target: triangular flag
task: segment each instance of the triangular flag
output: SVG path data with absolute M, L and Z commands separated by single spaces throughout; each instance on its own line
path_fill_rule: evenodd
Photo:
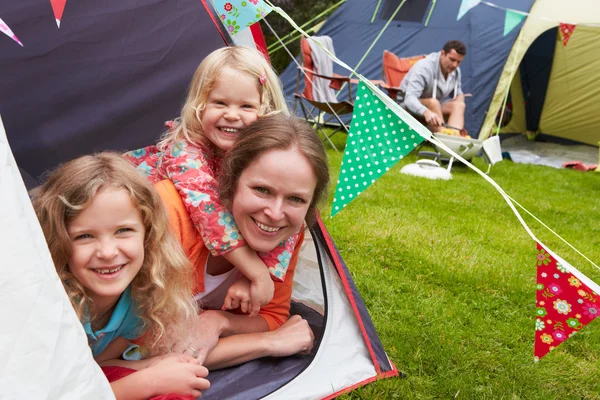
M 264 18 L 272 9 L 262 0 L 213 0 L 214 7 L 219 16 L 222 23 L 230 34 L 234 35 Z
M 590 285 L 597 286 L 586 277 L 563 260 L 558 260 L 546 249 L 537 242 L 538 253 L 536 259 L 537 272 L 536 311 L 534 360 L 538 361 L 545 355 L 573 335 L 598 316 L 600 312 L 600 297 L 583 281 L 587 281 Z
M 17 37 L 3 20 L 0 17 L 0 31 L 6 35 L 11 38 L 20 45 L 23 46 L 23 45 Z
M 53 10 L 56 22 L 58 27 L 60 28 L 60 24 L 62 19 L 63 14 L 66 3 L 66 0 L 50 0 Z
M 563 46 L 566 46 L 576 26 L 577 25 L 573 24 L 560 23 L 559 27 L 559 31 L 562 38 L 563 44 Z
M 505 36 L 513 30 L 526 16 L 525 14 L 511 10 L 506 10 L 503 36 Z
M 462 0 L 457 17 L 457 20 L 459 20 L 472 8 L 478 5 L 481 1 L 482 0 Z
M 335 191 L 331 215 L 334 216 L 359 195 L 407 154 L 413 150 L 424 139 L 385 105 L 363 82 L 359 81 L 353 115 L 342 162 L 341 169 Z

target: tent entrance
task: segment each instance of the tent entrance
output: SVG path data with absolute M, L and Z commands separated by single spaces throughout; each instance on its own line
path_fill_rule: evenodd
M 512 116 L 510 122 L 502 128 L 500 133 L 511 133 L 538 132 L 555 137 L 597 146 L 597 132 L 600 125 L 600 116 L 595 110 L 597 102 L 600 97 L 600 59 L 596 55 L 595 44 L 600 36 L 600 27 L 581 26 L 577 28 L 566 46 L 563 45 L 561 36 L 556 28 L 545 31 L 529 47 L 511 84 L 511 94 Z

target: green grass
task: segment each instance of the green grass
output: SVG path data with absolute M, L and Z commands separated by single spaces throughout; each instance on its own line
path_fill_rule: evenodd
M 527 234 L 500 195 L 478 175 L 461 165 L 454 168 L 452 181 L 436 181 L 399 174 L 401 166 L 416 159 L 412 154 L 392 169 L 334 218 L 330 217 L 333 187 L 327 204 L 322 209 L 322 217 L 351 272 L 390 358 L 408 377 L 382 380 L 351 392 L 343 399 L 421 399 L 444 398 L 473 399 L 600 399 L 600 321 L 594 321 L 536 364 L 533 360 L 535 293 L 535 243 Z M 492 168 L 490 175 L 505 191 L 596 263 L 600 263 L 600 173 L 562 170 L 503 161 Z M 524 216 L 536 236 L 558 254 L 596 282 L 600 282 L 600 272 L 531 218 Z M 337 180 L 343 154 L 329 150 L 332 182 Z M 336 144 L 343 148 L 345 138 L 340 133 Z M 485 171 L 485 163 L 475 158 L 475 164 Z

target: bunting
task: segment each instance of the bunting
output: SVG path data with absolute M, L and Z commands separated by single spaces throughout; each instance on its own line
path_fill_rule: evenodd
M 264 18 L 272 9 L 262 0 L 213 0 L 214 7 L 219 16 L 222 23 L 231 35 L 235 35 L 240 31 L 250 26 Z
M 60 29 L 60 26 L 64 10 L 66 4 L 66 0 L 50 0 L 57 25 Z
M 519 25 L 526 16 L 527 14 L 508 9 L 510 10 L 506 10 L 504 28 L 503 36 L 505 36 L 509 33 L 518 25 Z
M 592 285 L 596 285 L 586 277 L 563 260 L 558 260 L 545 248 L 538 241 L 537 246 L 538 251 L 536 259 L 537 274 L 535 339 L 534 358 L 536 362 L 567 339 L 575 334 L 600 314 L 600 304 L 598 294 L 587 285 L 584 280 L 588 281 Z
M 567 47 L 566 46 L 576 26 L 575 24 L 560 23 L 559 27 L 559 31 L 563 42 L 563 47 Z
M 6 35 L 11 38 L 20 45 L 23 46 L 21 42 L 8 26 L 0 17 L 0 31 Z
M 478 5 L 481 1 L 482 0 L 462 0 L 457 17 L 457 21 L 461 19 L 469 10 Z
M 406 155 L 414 149 L 424 139 L 384 104 L 363 82 L 359 80 L 352 119 L 332 206 L 332 216 L 338 213 Z

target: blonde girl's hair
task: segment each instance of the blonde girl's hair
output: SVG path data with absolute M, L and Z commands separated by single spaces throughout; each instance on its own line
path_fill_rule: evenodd
M 234 195 L 239 179 L 246 168 L 263 154 L 272 150 L 287 150 L 294 149 L 303 155 L 310 165 L 316 178 L 316 184 L 312 199 L 305 218 L 309 227 L 313 226 L 316 221 L 318 205 L 326 195 L 330 177 L 327 155 L 322 142 L 309 124 L 305 121 L 291 115 L 276 114 L 259 119 L 240 131 L 234 145 L 226 154 L 222 164 L 222 172 L 219 179 L 219 194 L 221 202 L 230 209 L 232 208 Z M 291 164 L 288 168 L 295 168 Z
M 283 93 L 281 83 L 278 76 L 260 52 L 252 48 L 241 46 L 219 48 L 209 54 L 199 65 L 192 78 L 186 100 L 175 127 L 164 134 L 158 145 L 159 149 L 164 150 L 171 144 L 180 141 L 184 141 L 200 145 L 206 145 L 201 119 L 201 115 L 206 106 L 206 102 L 210 92 L 219 78 L 223 69 L 227 67 L 253 76 L 260 95 L 260 108 L 258 113 L 259 117 L 278 111 L 285 113 L 289 112 Z M 235 81 L 229 84 L 235 85 Z
M 86 294 L 85 289 L 69 270 L 68 261 L 72 251 L 71 241 L 67 230 L 69 222 L 88 206 L 98 191 L 104 188 L 124 189 L 129 193 L 134 206 L 140 211 L 145 230 L 144 245 L 144 261 L 140 270 L 131 283 L 131 293 L 138 310 L 138 316 L 144 321 L 144 352 L 150 355 L 163 354 L 169 351 L 173 344 L 187 334 L 197 313 L 193 300 L 192 287 L 194 280 L 194 272 L 178 241 L 169 230 L 168 216 L 159 196 L 147 181 L 120 155 L 108 152 L 84 156 L 63 164 L 49 174 L 45 183 L 32 191 L 32 199 L 36 213 L 45 235 L 56 270 L 80 319 L 93 321 L 94 315 L 85 315 L 92 301 Z

